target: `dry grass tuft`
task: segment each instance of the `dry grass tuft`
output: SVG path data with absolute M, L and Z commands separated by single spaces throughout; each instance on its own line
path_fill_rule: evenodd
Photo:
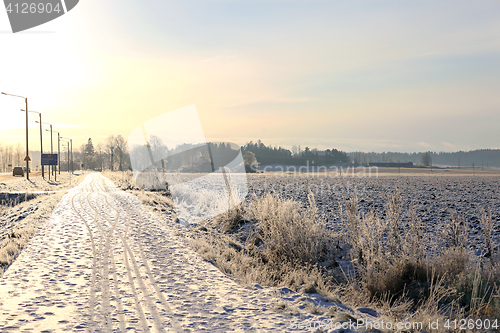
M 230 233 L 239 229 L 243 224 L 247 222 L 244 217 L 244 210 L 241 203 L 235 207 L 232 208 L 226 212 L 215 217 L 214 224 L 219 225 L 222 232 L 226 233 Z
M 269 195 L 261 199 L 254 198 L 249 207 L 250 215 L 257 225 L 258 235 L 263 240 L 266 258 L 276 264 L 284 262 L 300 262 L 304 264 L 317 264 L 328 260 L 335 261 L 335 246 L 333 234 L 317 216 L 317 211 L 314 197 L 311 192 L 309 196 L 309 208 L 301 209 L 297 202 L 290 200 L 285 200 L 273 195 Z
M 486 212 L 483 208 L 481 219 L 481 230 L 484 240 L 487 253 L 483 256 L 490 259 L 490 263 L 494 266 L 494 248 L 492 238 L 493 227 L 493 223 L 492 219 L 491 212 Z

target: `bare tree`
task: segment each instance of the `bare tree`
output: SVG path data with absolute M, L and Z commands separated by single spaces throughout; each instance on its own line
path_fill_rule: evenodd
M 116 153 L 118 158 L 119 166 L 119 170 L 122 171 L 124 170 L 124 163 L 125 157 L 127 154 L 127 143 L 125 139 L 120 135 L 118 135 L 115 139 L 115 145 Z
M 97 165 L 100 171 L 103 171 L 103 151 L 106 149 L 104 144 L 101 142 L 99 143 L 98 143 L 96 147 L 97 161 Z
M 168 152 L 168 148 L 163 142 L 160 137 L 153 135 L 152 134 L 149 138 L 149 143 L 153 157 L 156 162 L 167 157 Z
M 22 148 L 20 144 L 18 143 L 16 147 L 15 155 L 16 161 L 16 165 L 19 166 L 22 164 Z
M 112 135 L 106 139 L 106 140 L 105 144 L 106 148 L 109 152 L 110 156 L 110 170 L 113 171 L 114 169 L 114 151 L 116 147 L 116 140 L 114 136 Z
M 429 152 L 425 152 L 427 153 L 422 154 L 422 162 L 424 166 L 430 166 L 432 163 L 432 158 L 430 153 Z

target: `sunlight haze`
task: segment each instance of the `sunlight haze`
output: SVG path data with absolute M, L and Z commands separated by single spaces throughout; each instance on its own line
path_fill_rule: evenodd
M 73 138 L 77 148 L 91 137 L 96 143 L 113 134 L 127 137 L 138 125 L 164 113 L 191 105 L 196 105 L 206 139 L 210 141 L 227 141 L 239 144 L 260 139 L 266 144 L 290 147 L 294 144 L 320 148 L 335 148 L 347 151 L 451 151 L 498 147 L 500 68 L 500 4 L 496 1 L 238 1 L 175 1 L 85 0 L 67 14 L 53 21 L 22 33 L 12 34 L 5 11 L 0 11 L 0 91 L 28 97 L 29 110 L 42 112 L 43 121 L 52 124 L 62 135 Z M 24 144 L 24 100 L 0 95 L 0 141 Z M 39 149 L 37 115 L 30 113 L 30 149 Z

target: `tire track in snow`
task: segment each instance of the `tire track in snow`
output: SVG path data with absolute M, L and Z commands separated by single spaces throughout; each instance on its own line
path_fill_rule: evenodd
M 167 301 L 165 297 L 161 291 L 153 275 L 150 267 L 145 256 L 142 246 L 139 241 L 138 246 L 141 259 L 144 264 L 149 280 L 152 281 L 153 288 L 154 288 L 157 295 L 166 312 L 171 316 L 171 323 L 177 332 L 181 332 L 182 330 L 181 326 L 175 318 L 174 314 Z M 126 203 L 120 202 L 120 206 L 124 207 L 129 212 L 128 216 L 129 222 L 128 227 L 130 224 L 130 210 Z M 142 214 L 133 208 L 134 212 L 135 211 L 136 215 L 140 217 L 139 220 L 142 220 Z M 137 224 L 138 228 L 141 229 L 140 224 Z M 109 206 L 114 209 L 112 205 Z
M 118 314 L 120 331 L 124 332 L 126 331 L 123 304 L 120 293 L 118 276 L 117 274 L 116 259 L 112 251 L 110 258 L 111 258 L 111 262 L 113 274 L 114 288 L 115 297 L 118 309 Z M 113 232 L 116 227 L 119 220 L 119 214 L 117 214 L 111 231 L 111 235 L 113 235 Z M 96 186 L 101 188 L 102 192 L 105 189 L 101 187 L 99 183 L 96 183 Z
M 161 317 L 148 292 L 147 287 L 142 279 L 138 279 L 139 286 L 146 300 L 146 304 L 151 312 L 156 329 L 161 332 L 165 331 L 162 325 Z M 149 283 L 153 288 L 157 298 L 164 307 L 167 313 L 173 316 L 171 309 L 168 306 L 164 297 L 158 287 L 153 277 L 150 273 L 150 268 L 143 254 L 139 243 L 139 250 L 141 257 L 142 263 L 146 269 L 146 272 L 149 279 Z M 123 236 L 119 230 L 115 230 L 123 244 L 125 251 L 129 254 L 136 276 L 140 277 L 141 273 L 134 254 L 124 236 Z M 103 196 L 106 203 L 119 217 L 120 213 L 109 201 L 108 197 L 102 193 L 98 193 Z M 180 331 L 181 329 L 172 316 L 172 325 L 176 331 Z M 128 231 L 131 221 L 130 217 L 126 216 L 127 221 L 126 225 Z
M 100 280 L 101 292 L 101 309 L 100 313 L 104 319 L 104 331 L 109 332 L 113 331 L 110 319 L 111 318 L 110 301 L 109 273 L 110 269 L 109 256 L 109 238 L 104 229 L 98 221 L 99 213 L 96 209 L 93 216 L 85 207 L 82 201 L 83 193 L 79 196 L 79 201 L 81 210 L 92 219 L 104 238 L 104 249 L 100 253 L 103 258 Z M 97 258 L 96 253 L 93 253 L 93 263 L 94 283 L 91 283 L 90 309 L 92 330 L 99 331 L 99 329 L 95 327 L 97 324 L 95 317 L 95 309 L 97 306 L 96 287 L 95 274 L 97 271 Z M 123 314 L 123 306 L 118 289 L 114 289 L 119 293 L 115 295 L 119 312 L 119 323 L 121 331 L 125 330 L 124 324 L 125 320 Z M 93 195 L 95 179 L 91 174 L 91 181 L 88 187 L 90 188 L 90 192 L 85 196 L 87 204 L 92 208 L 90 197 Z M 114 256 L 112 256 L 112 266 L 115 267 L 113 274 L 116 288 L 117 286 L 116 266 L 114 260 Z M 89 230 L 91 229 L 85 218 L 77 210 L 77 213 L 82 219 Z M 87 192 L 88 188 L 83 188 L 81 192 Z M 92 242 L 95 243 L 94 238 L 92 235 Z M 101 248 L 103 245 L 101 242 Z
M 94 183 L 98 187 L 94 175 L 92 175 L 92 181 L 90 185 L 91 191 L 87 197 L 87 202 L 89 206 L 95 213 L 96 218 L 94 220 L 97 226 L 105 238 L 105 247 L 103 256 L 104 258 L 102 280 L 103 289 L 102 298 L 104 313 L 105 326 L 108 331 L 112 331 L 111 319 L 110 296 L 111 293 L 109 285 L 110 268 L 109 270 L 110 261 L 113 269 L 113 276 L 115 297 L 118 309 L 118 319 L 120 330 L 125 332 L 125 319 L 123 310 L 123 306 L 119 289 L 115 258 L 112 252 L 110 256 L 110 237 L 112 237 L 113 231 L 115 229 L 119 219 L 119 216 L 116 217 L 110 231 L 106 233 L 105 226 L 99 222 L 97 217 L 102 215 L 93 205 L 91 202 L 92 194 L 96 193 L 94 187 Z
M 84 223 L 89 233 L 91 241 L 92 255 L 92 260 L 91 281 L 90 286 L 89 305 L 90 325 L 94 325 L 94 310 L 96 303 L 96 281 L 97 259 L 97 253 L 94 239 L 92 231 L 89 225 L 85 219 L 78 211 L 75 206 L 74 200 L 77 195 L 75 194 L 71 199 L 71 203 L 74 211 L 81 219 Z M 79 197 L 80 200 L 83 194 L 82 192 Z
M 115 233 L 117 234 L 123 244 L 125 260 L 124 261 L 127 268 L 127 274 L 130 284 L 136 305 L 136 309 L 139 314 L 142 327 L 146 330 L 149 330 L 148 324 L 137 293 L 136 289 L 144 296 L 146 308 L 150 311 L 156 331 L 161 332 L 165 332 L 160 315 L 152 297 L 148 291 L 148 288 L 142 278 L 140 268 L 133 251 L 123 235 L 116 227 L 121 216 L 120 211 L 113 206 L 108 199 L 108 195 L 102 192 L 107 192 L 105 188 L 98 183 L 94 176 L 90 185 L 93 192 L 87 197 L 88 203 L 92 210 L 105 219 L 112 226 L 111 230 L 107 235 L 104 228 L 97 219 L 95 220 L 102 233 L 108 238 Z M 112 225 L 109 214 L 100 213 L 98 209 L 92 204 L 91 199 L 94 192 L 103 197 L 107 206 L 116 212 L 115 222 Z M 164 300 L 158 287 L 155 283 L 150 274 L 147 275 L 154 290 L 152 294 L 156 293 L 156 297 L 163 305 L 162 298 Z M 126 216 L 126 233 L 127 235 L 131 221 L 132 220 Z M 142 264 L 146 267 L 146 273 L 150 271 L 149 266 L 143 259 Z M 172 323 L 178 332 L 181 330 L 179 326 Z M 132 273 L 135 275 L 138 284 L 137 288 Z M 174 315 L 170 310 L 169 314 Z M 142 254 L 141 259 L 145 258 Z M 132 264 L 132 270 L 130 266 Z
M 125 251 L 124 254 L 124 262 L 126 269 L 126 273 L 129 281 L 130 287 L 131 292 L 134 299 L 136 310 L 139 316 L 139 319 L 143 328 L 147 331 L 149 331 L 149 329 L 145 315 L 140 302 L 138 294 L 137 295 L 134 279 L 132 275 L 132 270 L 130 267 L 128 255 Z M 89 205 L 98 215 L 98 212 L 92 205 L 89 200 Z M 104 232 L 101 226 L 99 224 L 100 231 L 104 233 Z M 118 281 L 119 280 L 115 279 L 115 285 L 118 285 Z M 120 295 L 118 294 L 116 299 L 120 300 Z M 140 276 L 136 274 L 136 277 L 140 279 Z M 115 226 L 118 220 L 117 216 Z

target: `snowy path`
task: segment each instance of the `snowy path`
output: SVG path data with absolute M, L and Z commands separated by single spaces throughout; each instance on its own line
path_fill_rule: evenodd
M 107 179 L 98 174 L 91 174 L 78 186 L 69 191 L 55 209 L 53 215 L 7 271 L 0 283 L 0 331 L 71 332 L 75 331 L 94 332 L 167 332 L 286 331 L 291 318 L 271 310 L 272 296 L 266 289 L 245 290 L 210 264 L 203 261 L 160 219 L 141 205 L 136 197 L 119 190 Z

